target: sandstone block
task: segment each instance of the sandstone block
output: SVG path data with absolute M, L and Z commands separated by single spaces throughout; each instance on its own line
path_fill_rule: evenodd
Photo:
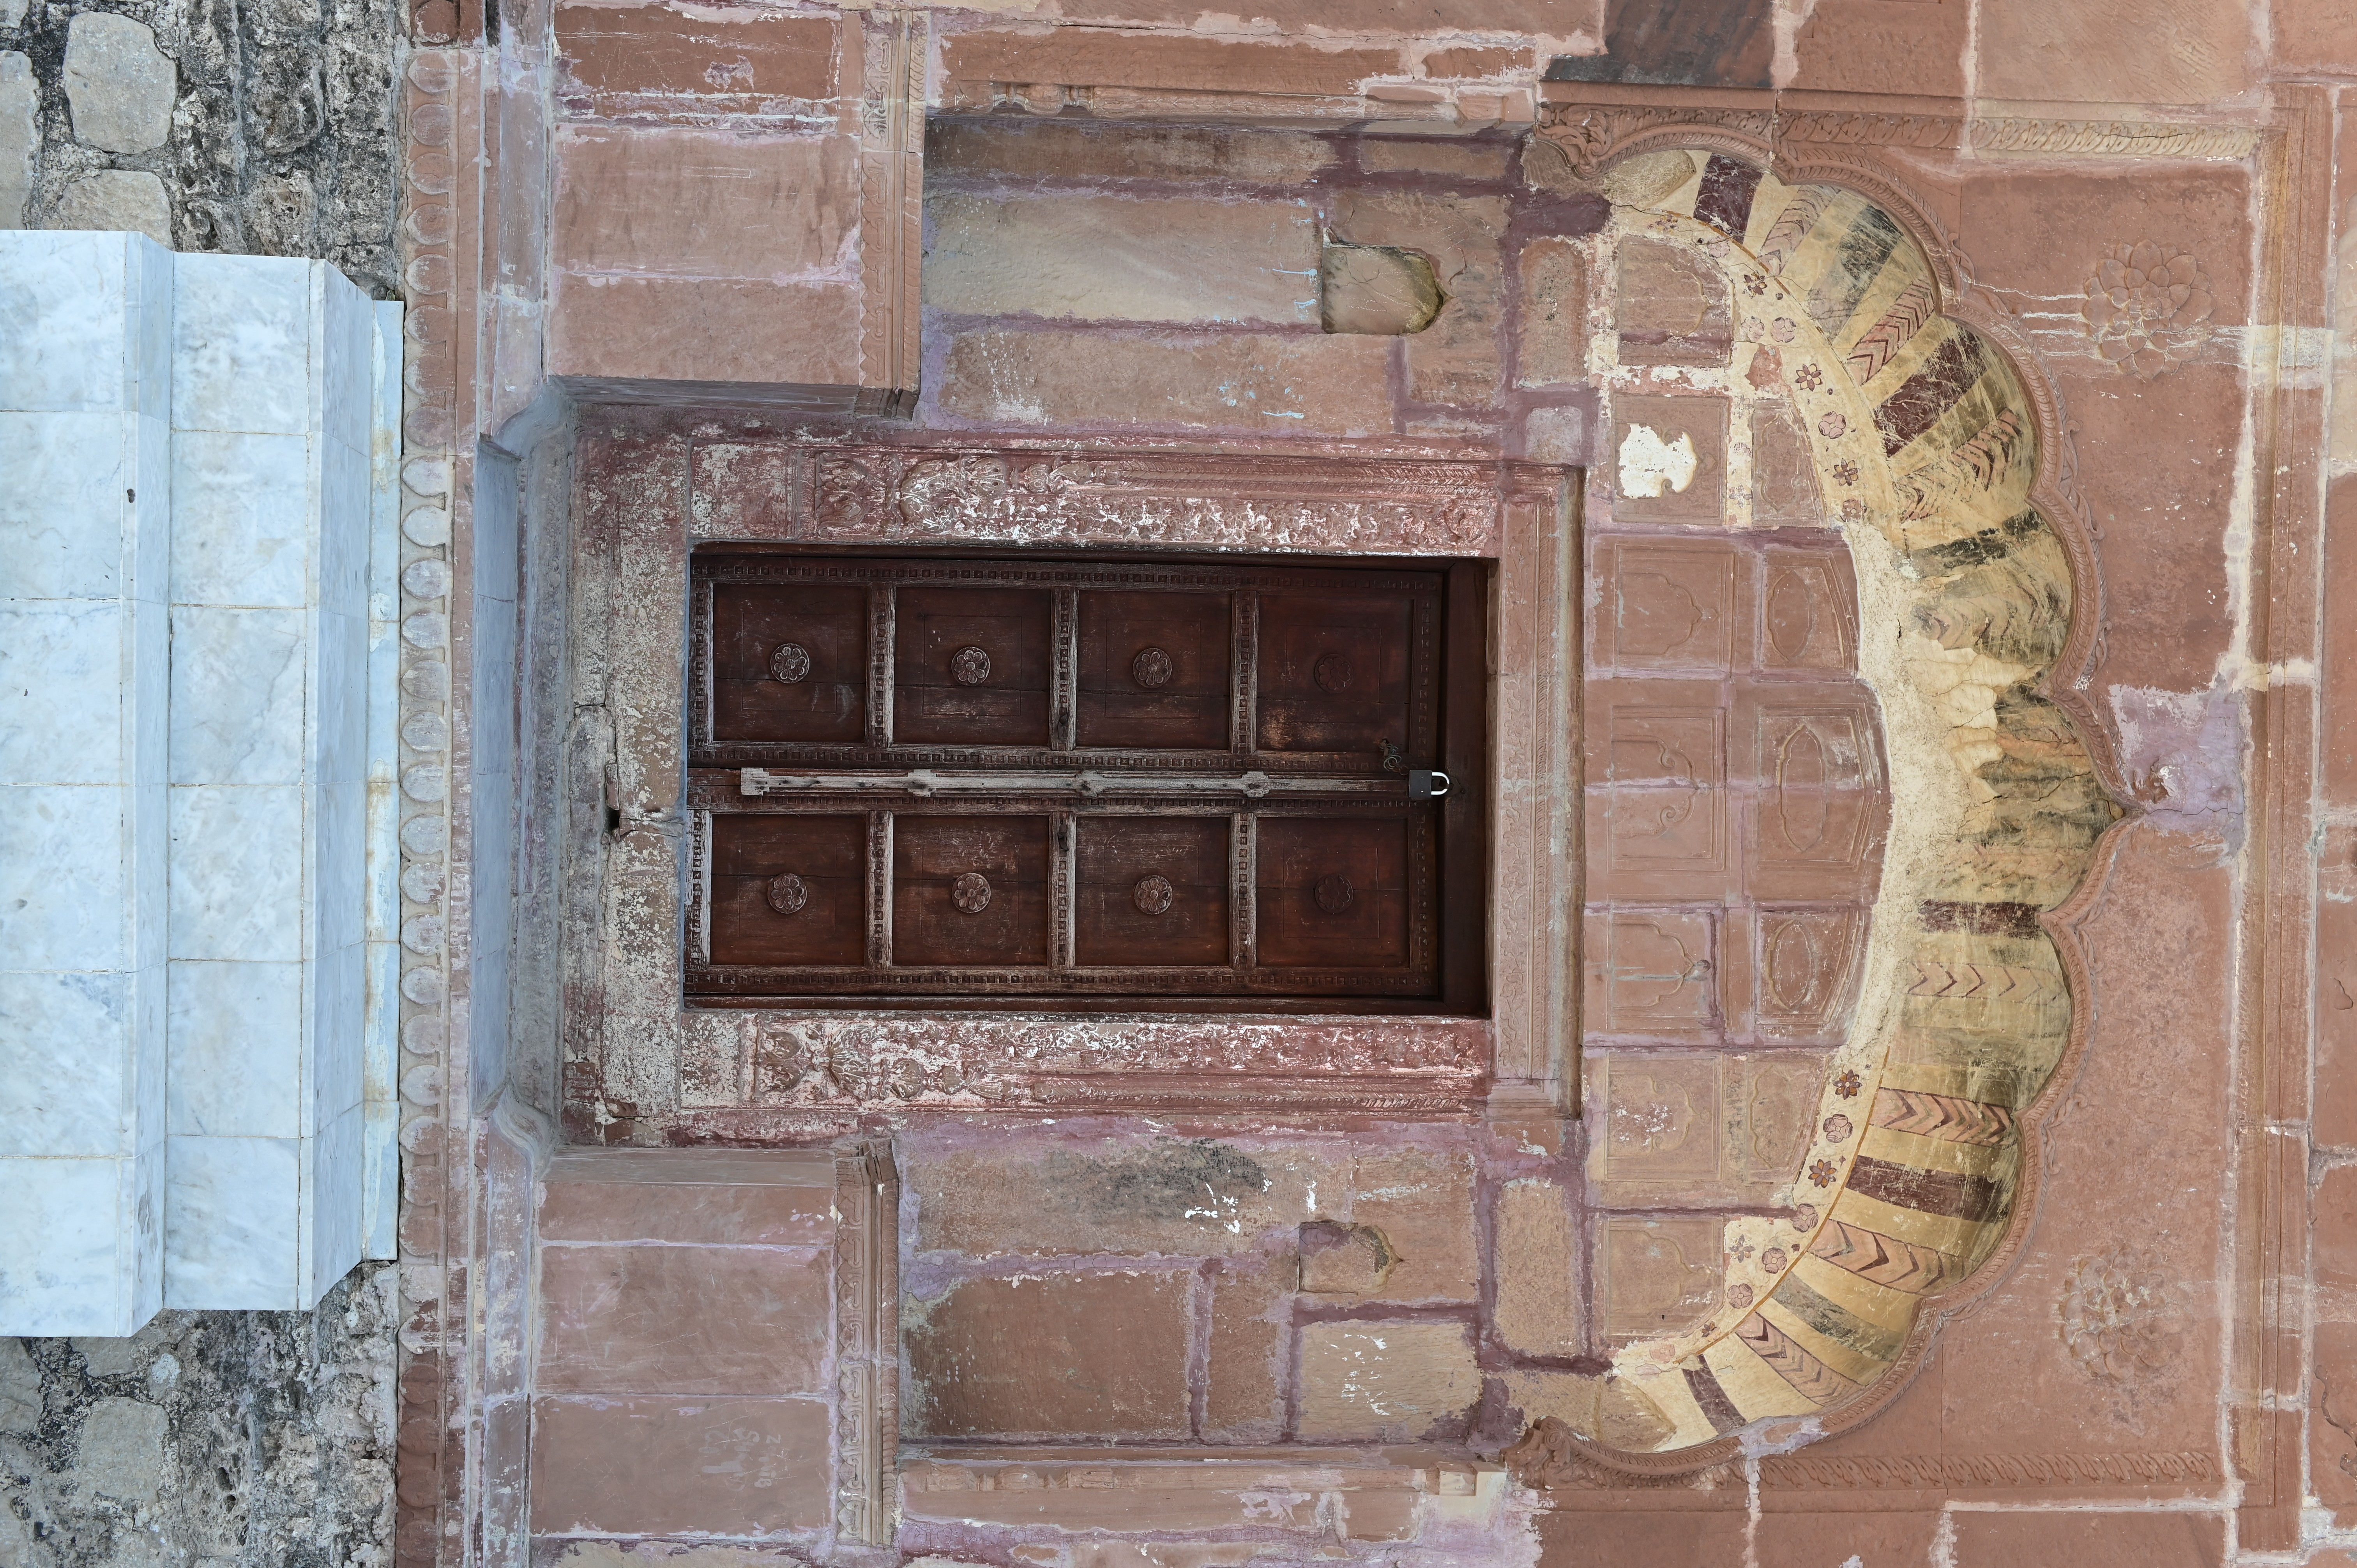
M 1312 1215 L 1312 1194 L 1340 1191 L 1346 1173 L 1340 1160 L 1314 1148 L 1279 1150 L 1208 1140 L 1158 1139 L 1148 1144 L 1087 1143 L 1037 1151 L 957 1152 L 931 1158 L 913 1149 L 903 1156 L 904 1188 L 917 1196 L 916 1249 L 987 1256 L 1006 1254 L 1114 1253 L 1211 1256 L 1251 1251 L 1270 1230 L 1289 1230 Z
M 2318 1417 L 2309 1422 L 2309 1469 L 2318 1498 L 2334 1509 L 2343 1529 L 2357 1521 L 2357 1322 L 2319 1322 L 2315 1328 L 2312 1408 Z
M 1631 365 L 1720 366 L 1726 364 L 1732 348 L 1731 307 L 1726 280 L 1706 259 L 1666 242 L 1633 237 L 1621 241 L 1616 258 L 1617 304 L 1620 361 Z
M 1611 1512 L 1553 1511 L 1539 1516 L 1542 1563 L 1592 1561 L 1622 1568 L 1689 1568 L 1745 1563 L 1745 1518 L 1741 1510 L 1710 1511 Z
M 1278 1367 L 1289 1332 L 1283 1315 L 1289 1259 L 1278 1258 L 1256 1271 L 1231 1264 L 1214 1277 L 1208 1359 L 1204 1436 L 1225 1441 L 1272 1442 L 1281 1436 L 1282 1402 Z
M 2319 1316 L 2337 1321 L 2357 1322 L 2357 1166 L 2340 1165 L 2328 1168 L 2318 1182 L 2314 1202 L 2315 1269 L 2319 1295 Z
M 1071 1559 L 1071 1568 L 1241 1568 L 1265 1551 L 1261 1542 L 1215 1544 L 1151 1541 L 1083 1541 L 1073 1544 Z
M 1817 478 L 1814 455 L 1809 441 L 1788 405 L 1764 400 L 1755 404 L 1752 446 L 1752 521 L 1756 523 L 1817 525 L 1824 521 L 1823 492 Z
M 794 1552 L 730 1545 L 663 1543 L 660 1545 L 630 1545 L 604 1541 L 574 1541 L 552 1561 L 551 1568 L 803 1568 L 805 1559 Z M 936 1563 L 943 1560 L 927 1559 L 921 1563 Z
M 1331 166 L 1336 158 L 1331 142 L 1297 133 L 1248 127 L 1055 122 L 1020 124 L 951 119 L 927 127 L 925 148 L 926 180 L 963 175 L 1068 180 L 1134 179 L 1215 180 L 1273 186 L 1306 184 Z
M 170 207 L 163 183 L 156 175 L 143 171 L 102 170 L 77 179 L 63 191 L 48 227 L 58 230 L 139 231 L 167 246 L 171 243 Z
M 1691 1219 L 1613 1219 L 1602 1225 L 1598 1241 L 1598 1294 L 1605 1338 L 1612 1343 L 1678 1333 L 1706 1319 L 1718 1304 L 1723 1268 L 1721 1243 L 1723 1220 L 1699 1217 Z
M 1796 27 L 1792 46 L 1795 70 L 1791 85 L 1802 90 L 1872 93 L 1903 75 L 1912 91 L 1928 97 L 1961 97 L 1966 93 L 1964 70 L 1968 27 L 1964 14 L 1942 5 L 1928 12 L 1905 10 L 1915 0 L 1828 0 Z
M 39 141 L 38 124 L 38 90 L 27 56 L 19 51 L 0 51 L 0 229 L 19 229 L 23 226 L 24 208 L 31 191 Z
M 1518 381 L 1525 387 L 1582 381 L 1587 376 L 1587 345 L 1586 259 L 1571 241 L 1551 238 L 1534 242 L 1521 252 L 1520 267 L 1523 295 L 1519 338 Z
M 160 146 L 169 134 L 176 76 L 174 66 L 156 48 L 153 29 L 128 17 L 104 12 L 87 11 L 74 16 L 70 26 L 62 76 L 75 135 L 107 151 L 135 154 Z
M 1577 1230 L 1568 1195 L 1555 1183 L 1526 1178 L 1509 1183 L 1501 1193 L 1495 1219 L 1496 1323 L 1501 1337 L 1511 1348 L 1527 1355 L 1566 1356 L 1578 1354 L 1582 1344 L 1577 1275 Z
M 968 1280 L 953 1287 L 904 1333 L 913 1402 L 904 1417 L 911 1431 L 933 1436 L 1076 1435 L 1172 1439 L 1189 1435 L 1189 1345 L 1192 1274 L 1127 1273 Z
M 1458 181 L 1484 182 L 1506 180 L 1512 176 L 1514 150 L 1512 143 L 1445 139 L 1369 137 L 1359 142 L 1359 166 L 1367 172 L 1433 175 Z
M 2029 1563 L 2069 1563 L 2073 1568 L 2209 1568 L 2224 1561 L 2223 1520 L 2216 1516 L 2156 1512 L 1959 1512 L 1949 1516 L 1955 1521 L 1952 1562 L 1959 1568 L 2011 1568 Z
M 2357 73 L 2357 0 L 2278 0 L 2269 13 L 2274 59 L 2292 68 L 2320 68 L 2335 74 Z
M 922 268 L 925 303 L 935 309 L 974 315 L 1029 315 L 1061 319 L 1254 323 L 1303 326 L 1318 320 L 1318 241 L 1313 214 L 1300 203 L 1135 200 L 1080 196 L 1013 199 L 950 195 L 931 202 L 933 236 Z
M 542 1189 L 536 1227 L 543 1241 L 659 1241 L 676 1245 L 824 1246 L 833 1237 L 833 1161 L 794 1153 L 678 1150 L 619 1160 L 597 1154 L 559 1155 Z
M 1070 332 L 988 330 L 961 334 L 949 346 L 939 403 L 942 410 L 964 419 L 1002 425 L 1160 426 L 1286 435 L 1369 435 L 1389 433 L 1394 424 L 1387 382 L 1388 338 L 1245 333 L 1198 336 L 1114 337 Z
M 1126 34 L 1108 29 L 1060 27 L 1047 31 L 974 31 L 951 36 L 942 45 L 942 75 L 951 81 L 1057 84 L 1309 95 L 1353 95 L 1365 77 L 1397 74 L 1403 62 L 1396 48 L 1326 48 L 1311 43 L 1238 43 L 1197 36 Z
M 1437 316 L 1405 346 L 1408 395 L 1415 402 L 1462 406 L 1486 405 L 1493 398 L 1499 381 L 1502 270 L 1500 243 L 1506 223 L 1506 204 L 1501 198 L 1439 197 L 1397 192 L 1347 192 L 1336 200 L 1332 237 L 1357 245 L 1394 247 L 1427 257 L 1446 300 Z
M 1534 408 L 1523 417 L 1523 456 L 1534 462 L 1584 467 L 1593 462 L 1598 423 L 1595 410 L 1583 403 Z
M 1652 1451 L 1674 1434 L 1675 1425 L 1633 1380 L 1609 1375 L 1509 1369 L 1500 1379 L 1504 1403 L 1524 1429 L 1548 1417 L 1562 1422 L 1574 1432 L 1626 1452 Z
M 1380 1299 L 1405 1302 L 1463 1302 L 1479 1298 L 1480 1266 L 1470 1160 L 1467 1155 L 1405 1150 L 1391 1154 L 1361 1156 L 1352 1162 L 1352 1221 L 1379 1230 L 1397 1261 L 1380 1286 Z
M 763 1248 L 550 1246 L 542 1252 L 543 1339 L 537 1384 L 550 1393 L 785 1394 L 816 1390 L 828 1334 L 829 1301 L 826 1262 L 815 1253 Z
M 531 1445 L 533 1527 L 539 1532 L 677 1533 L 755 1536 L 823 1526 L 828 1520 L 830 1408 L 817 1400 L 695 1398 L 647 1396 L 623 1399 L 543 1399 L 533 1402 Z
M 856 285 L 609 275 L 601 277 L 563 276 L 554 283 L 548 365 L 554 375 L 849 388 L 859 376 L 860 295 Z
M 1447 1433 L 1459 1425 L 1481 1393 L 1469 1327 L 1458 1323 L 1346 1321 L 1311 1325 L 1301 1333 L 1299 1435 L 1305 1439 L 1410 1442 Z
M 780 280 L 841 267 L 859 215 L 856 144 L 847 136 L 743 136 L 689 129 L 631 130 L 576 127 L 559 131 L 553 146 L 555 192 L 551 220 L 552 259 L 565 271 L 651 276 Z
M 666 5 L 566 5 L 555 10 L 555 44 L 569 87 L 596 95 L 740 97 L 755 100 L 831 100 L 836 93 L 836 24 L 826 18 L 699 9 L 693 16 Z
M 2251 79 L 2254 17 L 2248 10 L 2233 6 L 2205 7 L 2167 28 L 2147 25 L 2141 13 L 2117 0 L 1996 0 L 1978 13 L 1976 91 L 1987 97 L 2086 103 L 2122 102 L 2206 103 L 2238 93 Z

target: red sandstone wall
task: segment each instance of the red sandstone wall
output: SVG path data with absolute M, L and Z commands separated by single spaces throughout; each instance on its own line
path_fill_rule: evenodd
M 654 7 L 558 16 L 547 373 L 613 382 L 743 382 L 832 409 L 914 387 L 926 429 L 1256 437 L 1290 413 L 1305 434 L 1585 461 L 1596 416 L 1533 328 L 1578 319 L 1583 282 L 1558 240 L 1513 242 L 1533 199 L 1495 135 L 1345 156 L 1317 138 L 1155 132 L 1133 162 L 1093 166 L 1103 115 L 1201 113 L 1204 94 L 1242 94 L 1247 111 L 1523 123 L 1531 67 L 1557 53 L 1605 63 L 1561 98 L 1610 103 L 1612 80 L 1664 75 L 1711 89 L 1789 89 L 1788 106 L 1869 115 L 1824 135 L 1882 145 L 1875 168 L 1922 200 L 2061 391 L 2105 606 L 2088 694 L 2142 810 L 2080 928 L 2092 960 L 2091 1036 L 2047 1138 L 2045 1188 L 2020 1257 L 1882 1417 L 1760 1469 L 1759 1513 L 1740 1466 L 1669 1487 L 1574 1471 L 1539 1523 L 1548 1562 L 2215 1562 L 2357 1523 L 2357 1405 L 2340 1386 L 2356 1352 L 2357 1213 L 2343 1193 L 2357 1148 L 2357 1044 L 2340 994 L 2352 877 L 2338 563 L 2349 439 L 2333 265 L 2348 201 L 2334 158 L 2357 18 L 2327 4 L 2185 8 L 1824 0 L 1795 25 L 1760 7 L 1613 5 L 1593 15 L 1467 15 L 1465 37 L 1307 39 L 1146 30 L 1190 17 L 1100 7 L 1124 31 L 960 15 L 937 16 L 926 92 L 942 107 L 1061 112 L 1021 137 L 958 124 L 932 134 L 923 176 L 935 196 L 1161 204 L 1172 225 L 1079 223 L 1090 248 L 1061 275 L 1092 326 L 937 295 L 915 350 L 913 182 L 890 183 L 915 144 L 877 125 L 891 57 L 860 21 L 687 22 Z M 1229 1139 L 1265 1183 L 1234 1231 L 1085 1195 L 1145 1190 L 1191 1156 L 1199 1129 L 1130 1125 L 972 1153 L 939 1133 L 909 1138 L 910 1432 L 1212 1438 L 1507 1434 L 1506 1394 L 1463 1398 L 1474 1323 L 1542 1357 L 1585 1339 L 1546 1288 L 1581 1258 L 1549 1195 L 1576 1174 L 1555 1150 L 1497 1146 L 1472 1130 Z M 1349 240 L 1429 250 L 1467 306 L 1431 338 L 1338 339 L 1279 312 L 1215 321 L 1175 269 L 1145 315 L 1123 293 L 1139 266 L 1251 202 L 1296 208 Z M 414 1096 L 411 1252 L 432 1266 L 468 1245 L 437 1226 L 442 1117 L 464 1118 L 464 1029 L 417 1055 L 452 1098 Z M 1415 1425 L 1371 1424 L 1349 1378 L 1354 1337 L 1412 1322 Z M 416 1374 L 403 1488 L 413 1523 L 468 1506 Z M 421 452 L 475 427 L 484 373 L 429 338 L 420 386 L 455 400 L 442 424 L 412 423 Z M 414 1375 L 463 1347 L 458 1301 L 424 1268 L 409 1273 Z M 1086 1251 L 1015 1224 L 1060 1152 Z M 413 108 L 470 81 L 462 47 L 419 56 Z M 1222 254 L 1297 260 L 1275 216 L 1234 230 Z M 1003 1378 L 1007 1350 L 1091 1373 L 1088 1386 Z M 1361 1207 L 1417 1239 L 1383 1277 Z M 1988 101 L 1973 132 L 1876 115 L 1952 115 L 1964 91 Z M 1515 1274 L 1499 1239 L 1523 1226 L 1544 1272 Z M 448 321 L 447 274 L 424 267 L 418 302 Z M 414 113 L 421 167 L 453 130 Z M 1705 135 L 1727 97 L 1676 100 Z M 996 1560 L 1006 1541 L 944 1533 L 936 1539 Z M 454 285 L 468 321 L 492 267 Z M 623 16 L 661 24 L 617 41 L 600 24 Z M 409 1562 L 441 1551 L 430 1527 L 404 1538 Z M 414 222 L 414 264 L 448 256 Z M 1028 1563 L 1111 1561 L 1064 1546 Z M 1208 188 L 1223 211 L 1181 215 Z

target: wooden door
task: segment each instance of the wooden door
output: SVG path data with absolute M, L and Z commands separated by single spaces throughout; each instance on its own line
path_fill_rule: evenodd
M 1384 563 L 1314 567 L 1242 557 L 1188 562 L 874 558 L 713 549 L 695 557 L 689 785 L 695 822 L 687 991 L 708 1004 L 824 998 L 838 1004 L 1478 1012 L 1482 1004 L 1485 568 L 1479 563 Z M 1422 794 L 1425 769 L 1447 774 L 1445 795 Z

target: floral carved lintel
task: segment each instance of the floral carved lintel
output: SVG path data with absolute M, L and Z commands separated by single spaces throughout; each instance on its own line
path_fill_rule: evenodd
M 1445 555 L 1494 554 L 1501 489 L 1496 467 L 1482 464 L 1254 457 L 1249 461 L 1211 456 L 869 448 L 828 450 L 817 457 L 813 513 L 804 537 L 874 540 L 978 540 L 1030 544 L 1092 544 L 1345 551 Z
M 955 1110 L 1140 1106 L 1217 1110 L 1233 1101 L 1266 1106 L 1303 1101 L 1412 1114 L 1458 1111 L 1480 1094 L 1490 1066 L 1489 1026 L 1480 1019 L 1299 1020 L 974 1017 L 857 1019 L 836 1015 L 761 1015 L 751 1019 L 751 1104 L 761 1108 L 830 1111 L 866 1108 Z

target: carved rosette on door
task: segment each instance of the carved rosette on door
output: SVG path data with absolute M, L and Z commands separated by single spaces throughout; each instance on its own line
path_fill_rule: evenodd
M 696 556 L 690 755 L 694 834 L 686 991 L 708 1005 L 823 998 L 837 1005 L 923 997 L 928 1004 L 1479 1012 L 1483 1001 L 1482 638 L 1487 567 L 1476 562 L 1309 567 L 1246 559 L 1084 564 L 1042 559 L 872 559 L 731 549 Z

